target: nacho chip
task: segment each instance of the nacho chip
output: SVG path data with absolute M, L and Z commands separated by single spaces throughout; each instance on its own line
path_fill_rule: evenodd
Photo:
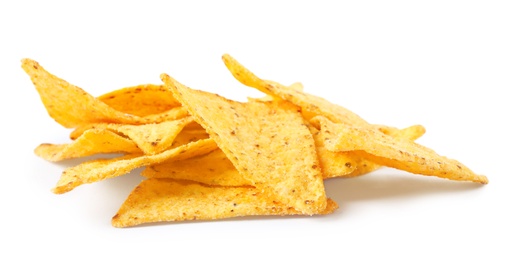
M 142 155 L 136 154 L 126 155 L 118 158 L 110 159 L 101 159 L 89 161 L 67 169 L 63 173 L 52 192 L 59 194 L 67 192 L 83 184 L 91 183 L 115 177 L 129 173 L 131 170 L 148 165 L 161 163 L 168 160 L 178 160 L 185 159 L 211 152 L 218 148 L 212 139 L 204 139 L 174 148 L 155 155 Z
M 69 83 L 49 73 L 35 61 L 28 59 L 22 59 L 22 67 L 32 80 L 49 115 L 59 124 L 67 128 L 71 128 L 80 126 L 89 123 L 107 122 L 114 123 L 128 123 L 132 124 L 145 123 L 147 122 L 140 117 L 117 111 L 80 88 Z
M 244 85 L 255 88 L 269 95 L 279 97 L 284 100 L 288 101 L 298 106 L 302 109 L 304 115 L 321 115 L 325 116 L 335 123 L 342 123 L 359 126 L 368 126 L 369 124 L 363 119 L 348 109 L 332 103 L 323 98 L 306 93 L 293 88 L 289 88 L 273 81 L 265 80 L 259 78 L 232 57 L 230 55 L 224 54 L 222 58 L 226 66 L 233 76 Z M 311 119 L 309 117 L 305 119 Z
M 190 117 L 186 117 L 181 119 L 171 121 L 167 121 L 156 124 L 130 125 L 122 124 L 99 123 L 82 126 L 78 128 L 71 133 L 71 137 L 77 136 L 81 133 L 90 129 L 109 130 L 125 136 L 130 139 L 140 148 L 143 153 L 151 155 L 159 153 L 169 148 L 176 137 L 185 126 L 194 120 Z
M 119 89 L 98 97 L 97 99 L 108 105 L 110 107 L 118 111 L 141 117 L 163 113 L 175 107 L 180 107 L 180 103 L 175 99 L 169 90 L 162 85 L 145 84 L 136 86 Z
M 439 155 L 435 151 L 407 139 L 394 138 L 383 133 L 373 128 L 366 128 L 354 127 L 343 124 L 336 124 L 323 117 L 318 117 L 321 127 L 321 131 L 325 138 L 325 145 L 328 149 L 336 152 L 347 151 L 352 151 L 361 157 L 378 164 L 406 171 L 417 174 L 440 177 L 452 180 L 477 182 L 485 185 L 488 181 L 486 176 L 476 174 L 458 161 Z
M 266 96 L 259 98 L 254 98 L 250 97 L 246 98 L 251 102 L 256 101 L 261 101 L 265 102 L 266 101 L 270 101 L 279 100 L 279 98 L 275 96 L 266 95 Z M 301 83 L 297 82 L 287 87 L 290 88 L 295 89 L 302 92 L 304 87 L 303 86 Z
M 324 179 L 341 176 L 347 175 L 355 171 L 357 164 L 354 157 L 345 152 L 336 153 L 327 149 L 324 144 L 324 140 L 323 136 L 317 128 L 311 125 L 310 124 L 309 128 L 315 141 L 316 149 Z
M 148 166 L 140 175 L 150 178 L 168 178 L 178 180 L 188 180 L 202 183 L 206 185 L 233 186 L 252 186 L 252 183 L 244 178 L 237 170 L 222 150 L 217 149 L 209 153 L 196 157 L 184 160 L 170 161 L 156 165 Z
M 114 153 L 140 153 L 141 151 L 134 142 L 113 132 L 106 130 L 91 129 L 87 131 L 72 143 L 66 144 L 40 144 L 35 150 L 35 154 L 44 159 L 50 161 L 59 161 L 67 159 L 84 157 L 97 154 Z
M 171 148 L 175 148 L 192 142 L 196 142 L 196 141 L 205 139 L 209 138 L 209 137 L 208 133 L 204 130 L 194 129 L 188 129 L 184 128 L 177 136 L 174 140 Z
M 176 181 L 168 179 L 152 179 L 143 180 L 132 192 L 112 219 L 112 226 L 117 227 L 128 227 L 148 223 L 172 221 L 199 220 L 210 220 L 246 216 L 269 215 L 297 215 L 301 213 L 269 196 L 262 193 L 257 189 L 249 186 L 237 187 L 211 187 L 191 182 Z M 334 211 L 338 205 L 328 198 L 327 207 L 318 214 L 328 214 Z
M 190 89 L 171 78 L 164 73 L 161 78 L 172 91 L 174 95 L 189 112 L 197 122 L 205 128 L 211 137 L 232 162 L 242 176 L 253 184 L 271 195 L 275 194 L 281 202 L 305 214 L 314 214 L 326 208 L 326 197 L 318 159 L 314 147 L 314 141 L 309 131 L 296 107 L 287 102 L 271 102 L 267 103 L 257 102 L 242 103 L 226 99 L 215 94 Z
M 414 125 L 403 129 L 399 129 L 387 126 L 376 126 L 378 129 L 380 131 L 395 138 L 406 139 L 414 141 L 421 137 L 425 132 L 425 128 L 421 125 Z M 363 175 L 375 171 L 383 166 L 370 161 L 362 157 L 358 154 L 351 152 L 342 152 L 345 153 L 349 153 L 353 157 L 356 164 L 356 169 L 351 173 L 346 175 L 338 176 L 339 177 L 355 177 Z
M 166 111 L 161 113 L 148 115 L 143 117 L 143 120 L 147 123 L 158 123 L 166 121 L 175 120 L 183 118 L 189 116 L 189 114 L 187 110 L 183 107 L 179 106 L 180 107 L 174 107 Z

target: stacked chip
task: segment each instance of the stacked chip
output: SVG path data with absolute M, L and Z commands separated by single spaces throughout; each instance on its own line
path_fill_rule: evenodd
M 369 123 L 351 111 L 317 96 L 304 92 L 301 83 L 285 86 L 276 82 L 259 78 L 229 55 L 223 55 L 223 61 L 233 76 L 244 85 L 255 88 L 267 94 L 265 98 L 249 98 L 248 102 L 232 101 L 216 94 L 188 88 L 165 73 L 161 75 L 162 85 L 148 84 L 124 88 L 96 97 L 48 72 L 35 61 L 26 58 L 21 65 L 33 82 L 49 115 L 63 127 L 74 129 L 67 144 L 40 144 L 34 152 L 46 160 L 56 162 L 72 158 L 94 156 L 87 161 L 65 169 L 52 192 L 60 194 L 68 192 L 79 186 L 126 174 L 137 168 L 145 167 L 141 174 L 145 177 L 131 193 L 112 219 L 112 226 L 127 227 L 146 223 L 191 220 L 207 220 L 256 215 L 308 215 L 329 214 L 338 208 L 337 203 L 326 196 L 324 182 L 327 178 L 359 176 L 373 171 L 383 166 L 395 168 L 417 174 L 440 177 L 452 180 L 487 183 L 487 177 L 476 174 L 459 162 L 441 155 L 414 141 L 425 133 L 424 126 L 416 125 L 403 129 Z M 118 157 L 96 159 L 97 155 L 113 153 Z

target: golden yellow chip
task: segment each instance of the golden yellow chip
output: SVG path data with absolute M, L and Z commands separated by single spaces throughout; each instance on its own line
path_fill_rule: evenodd
M 386 135 L 374 128 L 366 128 L 354 127 L 343 124 L 336 124 L 323 117 L 316 118 L 320 123 L 322 133 L 325 139 L 325 145 L 328 149 L 336 152 L 347 151 L 352 151 L 361 157 L 380 165 L 391 167 L 417 174 L 432 176 L 454 180 L 476 182 L 485 184 L 489 181 L 486 176 L 476 174 L 458 161 L 439 155 L 435 151 L 407 139 L 396 138 Z
M 169 161 L 161 164 L 149 166 L 140 174 L 149 178 L 169 178 L 179 180 L 190 180 L 208 185 L 231 186 L 252 186 L 252 183 L 244 178 L 237 170 L 222 150 L 216 149 L 210 153 L 185 160 Z
M 67 169 L 63 173 L 52 192 L 59 194 L 67 192 L 83 184 L 91 183 L 123 175 L 136 168 L 149 165 L 161 163 L 168 160 L 180 160 L 189 158 L 210 152 L 218 148 L 212 139 L 204 139 L 174 148 L 155 155 L 142 155 L 136 154 L 126 155 L 118 158 L 110 159 L 101 159 L 89 161 Z
M 175 107 L 180 107 L 180 103 L 174 98 L 169 90 L 162 85 L 146 84 L 119 89 L 98 97 L 97 99 L 103 102 L 115 110 L 140 117 L 163 113 Z
M 236 79 L 245 85 L 263 91 L 268 96 L 261 98 L 251 98 L 245 103 L 229 100 L 215 94 L 187 87 L 165 74 L 160 75 L 164 85 L 147 84 L 119 89 L 95 98 L 83 90 L 49 73 L 34 60 L 22 59 L 22 67 L 32 80 L 49 115 L 58 123 L 67 128 L 75 128 L 70 136 L 73 142 L 66 144 L 40 144 L 34 153 L 51 162 L 103 153 L 118 153 L 127 154 L 111 159 L 94 159 L 66 169 L 52 190 L 56 194 L 68 192 L 79 186 L 126 174 L 139 167 L 145 167 L 141 175 L 147 178 L 134 189 L 111 220 L 114 227 L 128 227 L 147 223 L 192 220 L 207 220 L 260 215 L 302 215 L 329 214 L 339 206 L 326 196 L 323 179 L 338 177 L 355 177 L 371 172 L 383 166 L 394 168 L 417 174 L 485 184 L 489 181 L 486 176 L 476 174 L 458 161 L 439 155 L 435 151 L 414 142 L 426 132 L 423 126 L 416 125 L 402 129 L 384 125 L 372 125 L 351 111 L 324 99 L 304 92 L 300 82 L 287 87 L 276 82 L 259 78 L 226 53 L 222 58 L 227 68 Z
M 327 149 L 324 144 L 324 140 L 323 136 L 317 128 L 311 125 L 309 127 L 315 142 L 316 147 L 316 151 L 319 159 L 324 179 L 329 178 L 347 175 L 356 170 L 357 164 L 355 160 L 352 156 L 347 153 L 343 152 L 339 153 L 334 152 Z
M 117 227 L 128 227 L 148 223 L 167 221 L 202 220 L 211 220 L 235 217 L 261 215 L 297 215 L 302 214 L 293 208 L 282 203 L 276 199 L 262 193 L 258 189 L 249 186 L 239 187 L 211 187 L 191 182 L 176 181 L 169 179 L 158 179 L 152 178 L 143 181 L 135 188 L 112 219 L 112 226 Z M 326 208 L 318 214 L 328 214 L 334 211 L 338 206 L 332 200 L 328 199 Z
M 334 122 L 360 126 L 368 126 L 369 124 L 363 119 L 348 109 L 332 103 L 321 97 L 315 96 L 298 90 L 294 88 L 289 88 L 273 81 L 265 80 L 259 78 L 232 57 L 226 54 L 222 58 L 227 68 L 237 80 L 247 86 L 255 88 L 269 95 L 279 97 L 284 100 L 286 100 L 300 107 L 305 112 L 304 115 L 308 115 L 312 114 L 325 116 Z
M 273 101 L 277 99 L 279 99 L 274 96 L 266 95 L 266 96 L 259 98 L 254 98 L 250 97 L 246 98 L 251 102 L 256 101 Z M 287 87 L 295 89 L 299 91 L 303 91 L 303 87 L 304 88 L 302 84 L 298 82 L 297 82 Z
M 182 145 L 185 145 L 192 142 L 196 142 L 196 141 L 205 139 L 210 138 L 208 134 L 205 130 L 199 129 L 184 128 L 176 137 L 172 144 L 172 148 L 174 148 L 178 147 Z
M 40 144 L 35 150 L 35 154 L 44 159 L 50 161 L 59 161 L 72 158 L 76 158 L 105 153 L 140 153 L 141 151 L 134 142 L 111 131 L 100 129 L 91 129 L 87 131 L 73 142 L 68 144 Z
M 376 126 L 378 130 L 382 132 L 395 138 L 406 139 L 414 141 L 421 137 L 425 132 L 425 128 L 421 125 L 415 125 L 402 129 L 397 129 L 392 127 L 386 126 Z M 341 153 L 346 153 L 353 157 L 356 164 L 356 169 L 351 173 L 346 175 L 338 176 L 339 177 L 355 177 L 363 175 L 369 173 L 378 169 L 383 166 L 370 161 L 353 152 L 338 152 Z
M 183 107 L 179 106 L 180 107 L 174 107 L 166 111 L 161 113 L 148 115 L 142 118 L 145 124 L 146 123 L 158 123 L 171 120 L 175 120 L 183 118 L 188 116 L 189 115 L 187 110 Z M 143 122 L 138 122 L 141 123 Z
M 275 194 L 281 202 L 305 214 L 315 214 L 326 208 L 326 197 L 321 173 L 313 139 L 311 134 L 296 106 L 286 102 L 254 102 L 242 103 L 226 99 L 214 94 L 188 88 L 163 73 L 162 79 L 172 91 L 176 99 L 188 109 L 194 120 L 204 127 L 212 138 L 235 166 L 245 179 L 272 195 Z
M 88 124 L 79 128 L 78 128 L 71 133 L 71 137 L 77 136 L 82 132 L 88 129 L 96 129 L 113 131 L 130 139 L 138 146 L 143 153 L 150 155 L 159 153 L 169 148 L 176 137 L 185 126 L 194 120 L 190 117 L 186 117 L 177 120 L 167 121 L 155 124 L 132 125 L 104 123 Z
M 35 61 L 28 59 L 22 59 L 22 67 L 29 76 L 34 84 L 47 111 L 52 118 L 61 125 L 67 128 L 77 127 L 84 124 L 90 123 L 107 122 L 136 124 L 146 122 L 140 117 L 117 111 L 80 88 L 69 83 L 49 73 Z

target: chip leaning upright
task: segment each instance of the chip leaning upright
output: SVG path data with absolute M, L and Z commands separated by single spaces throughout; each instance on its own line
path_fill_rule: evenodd
M 292 207 L 304 214 L 316 214 L 326 209 L 326 197 L 322 174 L 316 153 L 314 140 L 297 107 L 285 101 L 259 102 L 252 102 L 244 103 L 228 100 L 218 95 L 188 88 L 164 73 L 161 80 L 171 89 L 174 95 L 193 117 L 196 122 L 203 126 L 235 166 L 240 173 L 255 186 L 276 197 L 283 203 Z

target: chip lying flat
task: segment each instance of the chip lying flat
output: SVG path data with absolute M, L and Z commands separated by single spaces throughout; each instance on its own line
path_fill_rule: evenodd
M 318 117 L 313 120 L 319 121 L 322 133 L 325 137 L 325 144 L 328 149 L 338 152 L 345 151 L 353 151 L 362 157 L 377 164 L 399 169 L 413 173 L 444 178 L 454 180 L 478 182 L 484 184 L 488 182 L 487 177 L 476 174 L 458 161 L 439 155 L 435 151 L 407 139 L 396 139 L 372 128 L 366 128 L 354 127 L 343 124 L 336 124 L 323 117 Z
M 316 214 L 326 208 L 326 197 L 321 173 L 312 135 L 296 107 L 287 102 L 256 102 L 242 103 L 226 99 L 215 94 L 191 89 L 179 83 L 164 73 L 162 79 L 182 105 L 187 108 L 194 120 L 203 126 L 231 161 L 243 177 L 259 188 L 263 189 L 271 195 L 275 194 L 281 202 L 305 214 Z
M 112 220 L 112 225 L 116 227 L 126 227 L 149 223 L 165 221 L 204 220 L 220 219 L 243 216 L 272 215 L 294 215 L 301 214 L 291 207 L 285 205 L 273 198 L 262 193 L 258 189 L 249 186 L 239 187 L 211 187 L 191 182 L 184 182 L 167 179 L 148 179 L 141 182 L 129 196 Z M 338 206 L 329 199 L 326 208 L 318 214 L 328 214 L 334 211 Z
M 63 172 L 55 188 L 53 188 L 53 192 L 59 194 L 67 192 L 83 184 L 95 182 L 110 178 L 116 177 L 128 173 L 133 169 L 152 164 L 156 164 L 168 160 L 184 159 L 189 158 L 210 152 L 218 147 L 212 139 L 204 139 L 174 148 L 155 155 L 126 155 L 118 158 L 108 159 L 101 159 L 89 161 L 67 169 Z

